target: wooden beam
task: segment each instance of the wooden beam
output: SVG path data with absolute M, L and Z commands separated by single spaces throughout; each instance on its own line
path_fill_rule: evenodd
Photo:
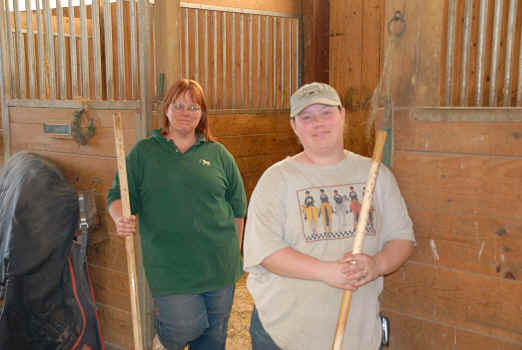
M 192 6 L 196 7 L 201 6 L 222 7 L 247 9 L 249 10 L 269 12 L 278 12 L 284 14 L 298 14 L 300 11 L 301 0 L 288 0 L 284 1 L 276 0 L 240 0 L 242 1 L 234 0 L 207 0 L 203 1 L 197 0 L 182 0 L 184 6 Z M 317 0 L 318 4 L 321 1 Z
M 406 27 L 404 33 L 396 40 L 391 65 L 393 69 L 391 77 L 392 85 L 391 89 L 394 106 L 409 106 L 413 104 L 425 106 L 440 106 L 440 96 L 433 91 L 440 91 L 441 63 L 443 59 L 441 51 L 441 40 L 445 26 L 443 25 L 444 7 L 440 1 L 426 2 L 413 2 L 405 0 L 393 0 L 386 3 L 385 16 L 385 31 L 384 36 L 385 46 L 391 45 L 391 37 L 387 30 L 388 23 L 396 11 L 400 10 L 404 15 Z
M 476 119 L 473 120 L 469 117 L 475 117 L 475 113 L 468 109 L 461 112 L 449 111 L 445 117 L 440 113 L 430 113 L 430 110 L 416 110 L 409 118 L 409 112 L 395 112 L 395 151 L 454 153 L 473 155 L 477 155 L 518 157 L 522 156 L 522 124 L 513 121 L 508 121 L 510 117 L 514 119 L 518 114 L 499 110 L 487 113 L 476 113 Z M 489 121 L 480 121 L 480 118 L 491 116 Z M 519 110 L 518 117 L 522 114 Z
M 125 243 L 129 282 L 129 292 L 131 299 L 131 310 L 133 331 L 134 347 L 135 350 L 143 350 L 142 328 L 139 302 L 137 273 L 135 253 L 134 236 L 125 236 Z M 114 116 L 114 128 L 116 148 L 118 169 L 122 208 L 122 216 L 129 219 L 131 215 L 130 201 L 129 197 L 127 175 L 124 147 L 123 131 L 121 119 L 121 114 L 116 113 Z
M 158 67 L 157 74 L 164 74 L 164 93 L 170 85 L 180 78 L 181 69 L 180 44 L 179 14 L 180 8 L 179 9 L 180 0 L 158 0 L 156 3 L 156 29 L 157 37 L 156 35 L 158 53 L 157 57 Z
M 309 83 L 314 81 L 329 82 L 329 27 L 330 7 L 329 2 L 318 0 L 302 0 L 303 30 L 302 34 L 304 49 L 303 62 L 303 83 Z
M 5 100 L 5 92 L 6 94 L 4 83 L 4 68 L 3 64 L 4 62 L 3 57 L 3 53 L 0 53 L 0 104 L 2 132 L 2 140 L 4 148 L 4 160 L 8 159 L 10 155 L 10 124 L 9 120 L 8 107 Z
M 486 108 L 450 108 L 418 108 L 414 110 L 413 117 L 414 120 L 419 120 L 437 122 L 522 122 L 522 108 L 513 107 L 499 108 L 494 107 Z

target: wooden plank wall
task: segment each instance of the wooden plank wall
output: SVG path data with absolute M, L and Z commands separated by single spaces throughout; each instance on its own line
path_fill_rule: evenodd
M 481 349 L 519 349 L 522 345 L 522 220 L 520 214 L 522 210 L 522 138 L 522 123 L 506 122 L 435 122 L 414 120 L 408 111 L 395 115 L 395 159 L 394 170 L 414 223 L 417 242 L 417 247 L 409 263 L 398 272 L 386 278 L 382 301 L 382 306 L 392 323 L 391 349 Z M 499 118 L 506 112 L 496 111 Z
M 301 147 L 290 126 L 288 112 L 266 112 L 261 114 L 214 114 L 209 116 L 209 125 L 213 134 L 235 157 L 243 178 L 248 199 L 262 173 L 271 165 L 276 162 L 300 151 Z
M 377 86 L 380 76 L 383 58 L 383 42 L 384 2 L 377 0 L 366 0 L 346 1 L 336 0 L 330 2 L 330 32 L 329 81 L 332 86 L 336 88 L 347 111 L 348 121 L 345 136 L 345 147 L 357 153 L 368 155 L 372 152 L 372 140 L 367 135 L 367 122 L 369 114 L 370 100 L 374 90 Z
M 93 282 L 104 339 L 110 345 L 116 348 L 132 349 L 132 334 L 125 248 L 123 240 L 119 237 L 109 234 L 115 231 L 113 224 L 105 209 L 105 196 L 112 183 L 116 168 L 112 115 L 115 111 L 88 110 L 88 116 L 94 119 L 97 128 L 95 134 L 84 147 L 77 145 L 74 140 L 55 138 L 43 133 L 42 123 L 52 123 L 52 121 L 70 122 L 74 115 L 75 109 L 29 108 L 9 107 L 11 134 L 11 152 L 26 150 L 43 155 L 59 166 L 73 186 L 78 190 L 89 190 L 95 192 L 97 209 L 103 225 L 89 236 L 88 259 L 90 272 Z M 121 111 L 124 121 L 125 151 L 129 151 L 136 139 L 135 111 Z
M 472 118 L 477 115 L 477 110 L 440 108 L 441 56 L 446 1 L 426 2 L 421 3 L 404 0 L 387 2 L 386 13 L 387 18 L 399 9 L 406 14 L 407 31 L 397 44 L 397 52 L 393 58 L 392 93 L 394 101 L 395 143 L 393 168 L 413 220 L 417 241 L 417 247 L 410 261 L 397 272 L 385 278 L 385 286 L 382 297 L 382 309 L 391 320 L 391 349 L 500 349 L 505 350 L 520 349 L 522 345 L 522 221 L 521 217 L 522 169 L 522 123 L 499 121 L 509 115 L 522 115 L 522 110 L 494 109 L 487 112 L 496 122 L 459 122 L 433 121 L 430 117 L 435 110 L 440 115 Z

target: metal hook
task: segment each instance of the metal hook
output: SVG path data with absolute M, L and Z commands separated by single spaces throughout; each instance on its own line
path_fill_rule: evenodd
M 387 27 L 388 33 L 391 35 L 395 35 L 396 37 L 400 37 L 404 32 L 406 28 L 406 22 L 403 17 L 403 13 L 399 10 L 397 10 L 394 14 L 390 21 L 388 22 Z M 393 33 L 391 27 L 394 21 L 395 23 L 396 21 L 400 22 L 401 26 L 401 28 L 399 32 L 395 33 Z

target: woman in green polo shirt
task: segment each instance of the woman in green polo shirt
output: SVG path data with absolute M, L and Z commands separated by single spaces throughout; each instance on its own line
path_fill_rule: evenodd
M 117 173 L 107 196 L 107 206 L 119 235 L 130 235 L 136 231 L 136 214 L 139 218 L 139 228 L 143 252 L 143 260 L 147 279 L 159 313 L 156 319 L 156 328 L 162 344 L 169 350 L 178 350 L 190 343 L 190 350 L 207 349 L 225 349 L 227 324 L 232 304 L 235 283 L 242 274 L 240 252 L 241 238 L 246 208 L 246 198 L 240 173 L 231 154 L 219 143 L 214 141 L 208 127 L 207 108 L 204 93 L 200 85 L 192 80 L 184 79 L 174 83 L 165 96 L 162 110 L 163 128 L 154 131 L 152 136 L 136 143 L 127 156 L 127 173 L 132 214 L 130 218 L 122 217 L 119 183 Z

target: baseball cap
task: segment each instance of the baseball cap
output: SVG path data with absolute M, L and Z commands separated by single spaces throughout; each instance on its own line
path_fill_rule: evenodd
M 322 104 L 330 106 L 341 106 L 342 104 L 338 95 L 335 89 L 329 85 L 324 83 L 314 82 L 302 86 L 291 96 L 290 103 L 290 116 L 294 117 L 307 107 L 313 104 Z

